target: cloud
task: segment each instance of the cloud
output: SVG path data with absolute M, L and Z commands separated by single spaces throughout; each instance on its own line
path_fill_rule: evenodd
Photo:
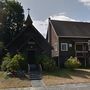
M 45 37 L 46 37 L 47 30 L 48 22 L 47 20 L 43 21 L 37 20 L 35 20 L 34 19 L 33 24 L 41 34 Z
M 65 13 L 61 13 L 57 15 L 50 16 L 50 18 L 54 20 L 58 20 L 69 21 L 76 21 L 76 20 L 69 17 L 65 15 L 63 14 Z
M 79 2 L 80 2 L 87 6 L 90 6 L 90 0 L 79 0 Z
M 47 30 L 48 24 L 48 19 L 44 20 L 46 21 L 34 20 L 33 24 L 41 34 L 45 37 L 46 37 Z M 61 13 L 57 15 L 50 16 L 51 20 L 55 20 L 68 21 L 76 21 L 76 20 L 64 15 L 66 13 Z

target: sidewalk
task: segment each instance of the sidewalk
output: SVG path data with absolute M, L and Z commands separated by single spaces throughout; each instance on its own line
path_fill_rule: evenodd
M 67 84 L 55 86 L 41 87 L 35 87 L 21 88 L 16 88 L 4 89 L 0 89 L 1 90 L 90 90 L 90 83 L 85 83 L 87 84 L 83 83 L 79 83 L 81 84 Z

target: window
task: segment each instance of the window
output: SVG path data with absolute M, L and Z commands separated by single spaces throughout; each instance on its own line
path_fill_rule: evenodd
M 83 44 L 76 44 L 76 51 L 83 51 Z
M 88 51 L 88 43 L 76 43 L 76 51 Z
M 61 51 L 68 51 L 68 44 L 66 43 L 61 43 Z

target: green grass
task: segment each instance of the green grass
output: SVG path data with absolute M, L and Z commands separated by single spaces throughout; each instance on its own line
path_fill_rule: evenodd
M 67 78 L 71 78 L 70 75 L 70 74 L 74 72 L 68 69 L 60 69 L 62 70 L 57 71 L 59 70 L 51 72 L 45 72 L 42 74 L 47 75 L 48 75 L 60 77 Z
M 68 84 L 69 83 L 90 83 L 90 69 L 77 69 L 73 70 L 65 69 L 59 69 L 61 70 L 50 72 L 44 72 L 43 75 L 43 80 L 44 82 L 47 86 L 52 85 Z
M 57 71 L 59 70 L 51 72 L 45 72 L 43 73 L 44 75 L 53 76 L 59 77 L 72 79 L 72 76 L 83 77 L 85 78 L 86 76 L 90 76 L 90 72 L 85 71 L 76 69 L 76 70 L 62 69 L 61 70 Z

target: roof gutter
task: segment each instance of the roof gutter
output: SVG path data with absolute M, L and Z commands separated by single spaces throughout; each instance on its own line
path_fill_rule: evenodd
M 59 36 L 57 37 L 66 38 L 90 38 L 90 37 L 84 36 Z

